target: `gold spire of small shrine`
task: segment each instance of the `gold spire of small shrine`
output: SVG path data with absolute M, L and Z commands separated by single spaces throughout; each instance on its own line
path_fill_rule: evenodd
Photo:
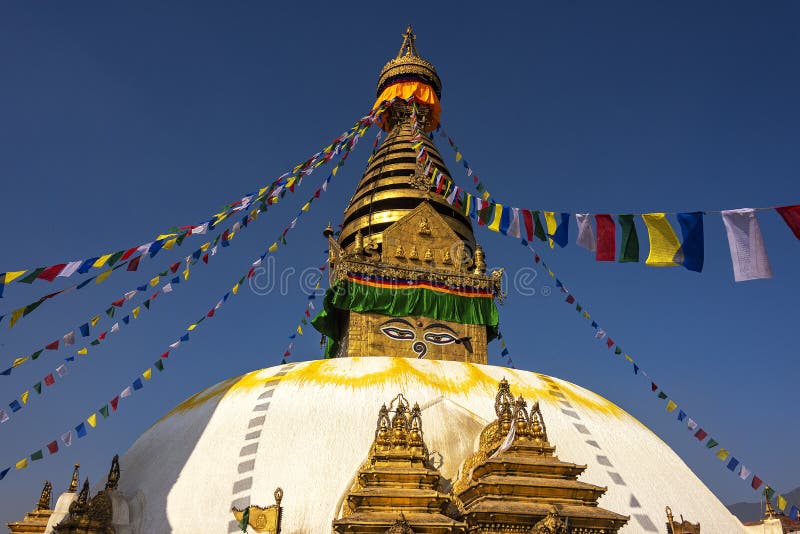
M 769 497 L 771 488 L 768 484 L 764 489 L 765 505 L 765 519 L 776 519 L 779 515 L 775 510 L 773 506 Z
M 74 464 L 74 469 L 71 481 L 69 487 L 67 491 L 71 493 L 77 492 L 78 485 L 79 481 L 79 471 L 80 463 Z
M 51 510 L 52 492 L 52 484 L 46 480 L 38 502 L 36 509 L 38 511 L 47 510 Z

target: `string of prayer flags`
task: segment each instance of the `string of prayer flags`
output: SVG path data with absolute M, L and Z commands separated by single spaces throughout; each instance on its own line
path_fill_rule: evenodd
M 722 211 L 722 217 L 726 230 L 733 267 L 735 282 L 757 279 L 772 278 L 772 272 L 755 210 L 751 208 Z

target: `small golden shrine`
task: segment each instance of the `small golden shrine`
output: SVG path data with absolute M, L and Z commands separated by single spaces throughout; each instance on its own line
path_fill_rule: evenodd
M 447 515 L 454 512 L 449 495 L 441 491 L 442 478 L 438 470 L 431 465 L 428 450 L 425 444 L 419 405 L 411 406 L 401 393 L 388 406 L 384 405 L 379 409 L 374 440 L 367 459 L 359 470 L 354 483 L 342 504 L 341 517 L 333 521 L 333 532 L 337 534 L 354 533 L 382 534 L 387 533 L 404 533 L 459 534 L 466 533 L 465 524 Z
M 39 500 L 34 510 L 27 513 L 23 521 L 7 523 L 7 526 L 11 534 L 44 534 L 48 521 L 52 513 L 52 485 L 49 481 L 45 481 Z
M 61 534 L 116 534 L 113 524 L 114 516 L 113 500 L 110 494 L 117 489 L 120 477 L 119 457 L 115 455 L 109 472 L 105 489 L 98 492 L 93 498 L 89 499 L 89 481 L 87 477 L 76 501 L 72 502 L 69 507 L 69 515 L 54 528 L 54 532 Z
M 617 532 L 630 518 L 598 507 L 598 500 L 608 489 L 576 480 L 588 466 L 564 462 L 555 455 L 555 447 L 550 444 L 545 423 L 537 402 L 528 409 L 526 399 L 513 397 L 508 383 L 505 379 L 500 383 L 495 402 L 496 420 L 486 426 L 480 435 L 478 449 L 475 454 L 465 460 L 453 489 L 457 505 L 469 528 L 469 533 L 506 533 L 529 532 L 539 534 L 608 534 Z

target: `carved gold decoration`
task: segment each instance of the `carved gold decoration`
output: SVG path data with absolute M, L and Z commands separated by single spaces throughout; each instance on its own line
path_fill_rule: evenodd
M 666 506 L 665 510 L 667 518 L 667 534 L 700 534 L 701 527 L 699 523 L 694 524 L 684 520 L 683 515 L 680 516 L 680 522 L 677 522 L 674 518 L 670 507 Z
M 402 245 L 398 245 L 395 251 L 394 257 L 398 258 L 403 258 L 405 257 L 405 253 Z
M 22 521 L 6 523 L 11 534 L 44 534 L 50 517 L 53 512 L 51 508 L 52 498 L 52 485 L 49 481 L 45 481 L 40 497 L 34 510 L 26 514 Z
M 414 74 L 423 76 L 432 82 L 437 93 L 441 93 L 441 82 L 433 65 L 420 57 L 415 44 L 416 37 L 410 25 L 403 36 L 403 42 L 397 55 L 397 57 L 387 62 L 381 71 L 379 78 L 377 92 L 377 96 L 379 96 L 384 87 L 384 83 L 393 77 L 400 75 Z
M 431 235 L 431 230 L 429 222 L 427 218 L 425 217 L 424 217 L 420 220 L 418 233 L 421 235 Z
M 80 463 L 74 464 L 74 468 L 71 481 L 69 487 L 67 491 L 73 493 L 77 491 L 79 480 L 79 471 Z
M 424 261 L 429 263 L 433 261 L 433 256 L 432 252 L 430 248 L 428 248 L 425 253 L 424 257 Z
M 417 250 L 415 245 L 412 245 L 411 251 L 409 253 L 408 258 L 413 260 L 417 260 L 419 258 Z
M 115 490 L 117 489 L 120 477 L 119 456 L 115 455 L 112 460 L 112 464 L 107 478 L 107 482 L 105 486 L 105 490 Z
M 280 534 L 281 528 L 281 518 L 282 512 L 281 503 L 283 496 L 283 490 L 279 486 L 274 492 L 275 504 L 265 507 L 255 505 L 251 505 L 243 511 L 233 506 L 231 511 L 238 522 L 242 522 L 246 510 L 248 511 L 248 520 L 247 524 L 257 533 Z
M 480 244 L 476 244 L 474 260 L 474 274 L 481 275 L 485 274 L 486 272 L 485 254 Z
M 432 465 L 424 438 L 421 410 L 418 404 L 412 405 L 402 394 L 398 394 L 389 404 L 383 404 L 378 411 L 374 439 L 365 462 L 356 475 L 356 480 L 344 499 L 339 516 L 333 523 L 333 531 L 337 534 L 373 534 L 379 532 L 386 534 L 412 534 L 418 524 L 421 531 L 445 534 L 466 534 L 466 524 L 443 515 L 450 505 L 449 497 L 440 491 L 443 481 L 438 471 Z
M 452 261 L 449 248 L 444 252 L 442 263 L 446 265 L 452 265 Z
M 534 534 L 601 534 L 613 534 L 626 524 L 629 518 L 601 508 L 596 503 L 607 489 L 576 480 L 587 467 L 561 461 L 555 454 L 555 448 L 550 444 L 544 419 L 538 402 L 534 402 L 528 410 L 528 402 L 521 397 L 515 399 L 507 382 L 504 378 L 499 384 L 494 406 L 497 418 L 486 426 L 479 436 L 477 451 L 465 460 L 452 489 L 452 495 L 465 521 L 477 532 L 528 532 Z M 560 503 L 559 509 L 553 508 L 552 502 Z
M 52 484 L 46 480 L 38 502 L 36 509 L 38 511 L 47 510 L 51 510 L 52 492 Z

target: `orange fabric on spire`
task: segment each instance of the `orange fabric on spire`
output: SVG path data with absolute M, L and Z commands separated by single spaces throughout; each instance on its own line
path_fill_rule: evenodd
M 385 88 L 381 94 L 377 99 L 373 109 L 378 108 L 381 103 L 392 99 L 398 97 L 405 100 L 413 96 L 421 104 L 428 105 L 431 109 L 431 120 L 426 126 L 425 131 L 432 131 L 438 126 L 441 110 L 441 106 L 438 98 L 433 88 L 429 85 L 420 81 L 403 81 L 392 84 Z M 386 123 L 384 120 L 383 128 L 385 129 Z

